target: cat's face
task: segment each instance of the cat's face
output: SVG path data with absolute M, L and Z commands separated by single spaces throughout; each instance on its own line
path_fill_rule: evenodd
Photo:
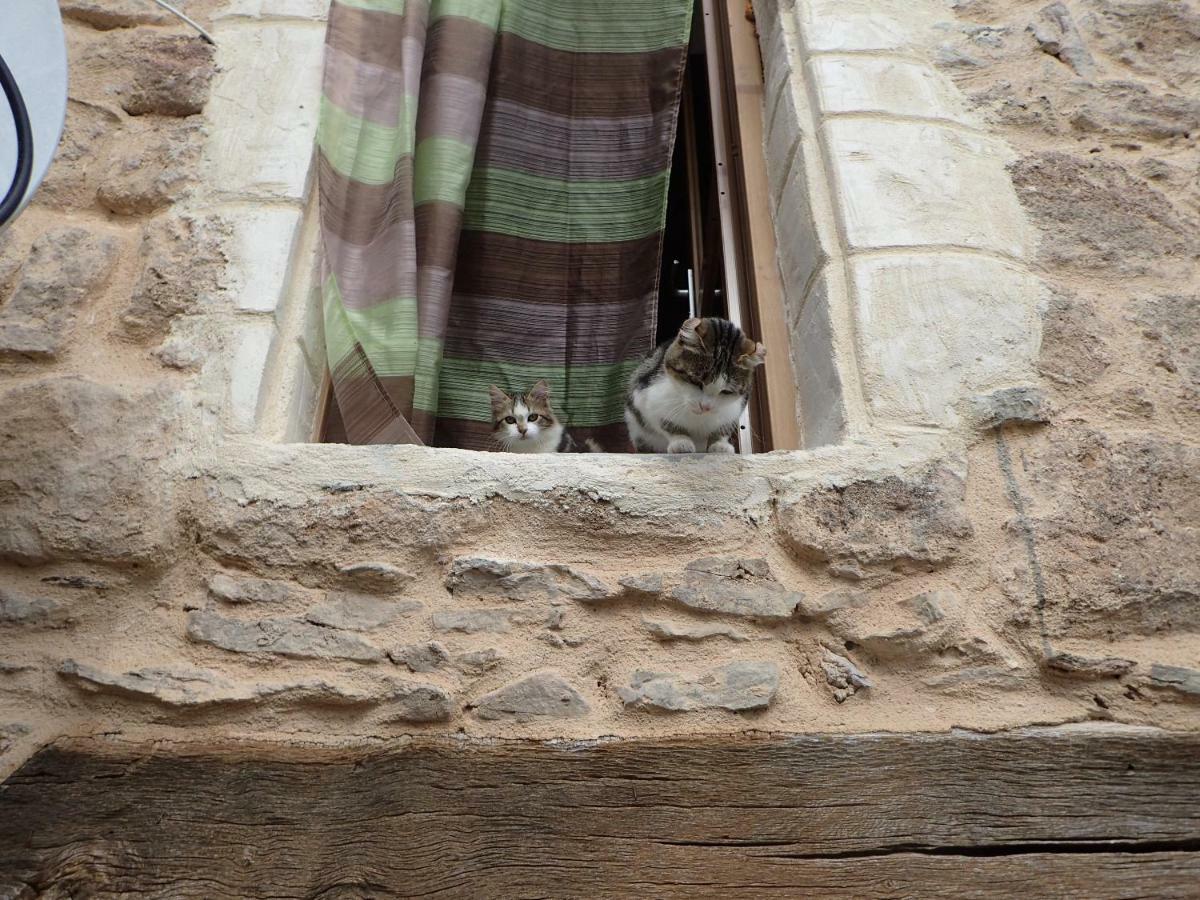
M 533 450 L 552 438 L 557 445 L 559 421 L 550 403 L 549 386 L 545 380 L 536 383 L 528 393 L 511 396 L 493 385 L 489 390 L 491 401 L 493 424 L 493 437 L 502 449 L 518 451 Z
M 664 368 L 685 398 L 690 412 L 701 415 L 726 409 L 735 404 L 740 407 L 745 397 L 750 393 L 755 369 L 765 361 L 766 349 L 762 344 L 749 339 L 731 322 L 718 318 L 693 318 L 686 321 L 665 354 Z

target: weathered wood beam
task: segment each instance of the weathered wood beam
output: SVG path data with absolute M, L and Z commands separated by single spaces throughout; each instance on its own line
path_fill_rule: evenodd
M 418 740 L 389 749 L 320 751 L 66 743 L 41 751 L 0 788 L 0 896 L 133 896 L 217 898 L 366 897 L 687 897 L 820 896 L 825 897 L 1196 896 L 1200 878 L 1200 735 L 1106 729 L 1049 729 L 1016 733 L 612 742 L 587 746 Z

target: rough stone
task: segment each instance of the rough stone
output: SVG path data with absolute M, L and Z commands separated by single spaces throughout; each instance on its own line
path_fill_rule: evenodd
M 79 590 L 95 590 L 102 591 L 110 587 L 109 583 L 102 579 L 86 575 L 73 575 L 49 575 L 41 577 L 40 582 L 53 586 Z
M 439 642 L 431 641 L 423 643 L 403 645 L 390 649 L 387 654 L 389 659 L 397 665 L 405 665 L 411 672 L 420 673 L 433 671 L 443 667 L 450 660 L 450 655 L 446 647 Z
M 796 607 L 797 616 L 810 619 L 820 619 L 842 610 L 863 608 L 871 603 L 871 593 L 864 591 L 845 589 L 840 589 L 824 593 L 814 598 L 807 598 Z
M 832 574 L 851 572 L 858 566 L 876 566 L 899 570 L 930 570 L 951 561 L 974 532 L 964 510 L 964 480 L 946 468 L 935 467 L 918 474 L 857 481 L 813 489 L 800 498 L 781 503 L 779 516 L 786 545 L 802 560 L 827 562 Z
M 1042 51 L 1058 59 L 1083 78 L 1091 78 L 1095 71 L 1095 64 L 1066 6 L 1060 2 L 1054 2 L 1041 10 L 1035 23 L 1030 26 L 1030 30 Z
M 620 688 L 618 694 L 627 707 L 673 711 L 687 711 L 703 709 L 724 709 L 734 711 L 745 711 L 767 708 L 777 693 L 779 677 L 778 668 L 774 663 L 745 661 L 731 663 L 702 674 L 669 674 L 638 670 L 632 674 L 629 686 Z
M 7 753 L 18 740 L 30 733 L 29 727 L 21 723 L 2 723 L 0 726 L 0 757 Z
M 367 592 L 389 593 L 398 590 L 415 578 L 413 574 L 388 563 L 368 561 L 338 565 L 338 572 L 344 579 L 358 589 Z
M 847 649 L 861 652 L 879 661 L 916 666 L 933 664 L 951 667 L 1009 661 L 1008 654 L 986 627 L 975 621 L 962 597 L 950 591 L 939 590 L 924 593 L 899 601 L 889 607 L 873 606 L 863 609 L 842 610 L 829 617 L 828 626 L 833 633 L 846 642 Z
M 1084 386 L 1095 382 L 1111 364 L 1111 354 L 1107 347 L 1110 330 L 1096 314 L 1093 305 L 1073 295 L 1056 292 L 1051 298 L 1048 310 L 1043 320 L 1043 333 L 1039 369 L 1042 374 L 1059 384 Z
M 388 693 L 383 720 L 387 722 L 430 723 L 449 720 L 453 715 L 455 707 L 453 699 L 445 689 L 432 684 L 408 682 L 398 679 L 384 679 L 388 687 Z
M 1025 477 L 1037 502 L 1030 519 L 1040 555 L 1045 595 L 1045 620 L 1049 637 L 1107 640 L 1126 636 L 1200 632 L 1200 573 L 1194 563 L 1200 556 L 1200 471 L 1200 448 L 1147 434 L 1111 435 L 1089 429 L 1060 427 L 1054 443 L 1029 454 Z
M 150 114 L 173 117 L 191 116 L 201 112 L 207 102 L 215 73 L 214 48 L 197 35 L 168 33 L 137 29 L 125 32 L 116 32 L 88 42 L 73 54 L 73 85 L 80 85 L 81 99 L 116 103 L 132 117 Z
M 231 604 L 268 604 L 285 603 L 299 595 L 290 583 L 247 576 L 236 577 L 223 573 L 216 573 L 207 579 L 207 588 L 209 595 L 220 601 Z
M 1149 682 L 1152 686 L 1165 688 L 1186 696 L 1191 699 L 1200 699 L 1200 670 L 1190 668 L 1157 664 L 1152 664 L 1149 674 Z
M 1183 400 L 1191 411 L 1200 413 L 1200 294 L 1170 294 L 1150 297 L 1139 303 L 1135 320 L 1142 330 L 1142 337 L 1150 342 L 1155 365 L 1179 379 Z
M 449 591 L 457 596 L 485 599 L 503 599 L 519 601 L 565 599 L 589 601 L 604 599 L 612 594 L 610 588 L 591 574 L 581 573 L 566 565 L 525 563 L 479 557 L 460 557 L 453 561 L 445 583 Z
M 1162 81 L 1175 87 L 1193 86 L 1199 78 L 1195 64 L 1195 49 L 1200 39 L 1200 12 L 1191 4 L 1165 0 L 1085 0 L 1084 5 L 1088 12 L 1080 21 L 1080 25 L 1098 51 L 1133 71 Z
M 1088 657 L 1066 652 L 1055 652 L 1044 658 L 1043 667 L 1054 673 L 1070 677 L 1084 679 L 1118 678 L 1132 671 L 1136 665 L 1134 661 L 1116 657 Z
M 522 722 L 545 718 L 580 718 L 591 712 L 588 702 L 575 688 L 559 675 L 548 672 L 540 672 L 527 676 L 482 696 L 471 705 L 477 718 L 488 720 L 509 719 Z
M 59 674 L 82 690 L 156 702 L 168 707 L 189 708 L 271 701 L 293 704 L 343 706 L 395 704 L 429 715 L 431 698 L 448 698 L 445 692 L 432 686 L 411 684 L 394 680 L 385 680 L 379 688 L 370 691 L 349 688 L 321 679 L 310 679 L 282 682 L 236 682 L 212 670 L 183 666 L 147 667 L 122 673 L 112 673 L 68 658 L 59 668 Z M 434 721 L 438 719 L 423 718 L 418 721 Z
M 1200 131 L 1200 99 L 1170 94 L 1158 94 L 1141 83 L 1123 82 L 1107 82 L 1090 90 L 1087 95 L 1091 99 L 1081 105 L 1071 117 L 1071 125 L 1079 132 L 1140 141 L 1164 141 L 1186 138 Z
M 59 8 L 64 18 L 80 22 L 101 30 L 132 27 L 139 25 L 158 25 L 169 24 L 175 20 L 168 12 L 157 6 L 144 0 L 59 0 Z
M 327 594 L 325 602 L 312 608 L 305 617 L 308 622 L 325 627 L 355 631 L 365 631 L 380 627 L 394 621 L 398 618 L 423 608 L 423 604 L 417 601 L 391 602 L 367 595 L 332 593 Z
M 872 684 L 868 676 L 847 658 L 827 649 L 823 650 L 821 665 L 827 683 L 834 689 L 833 694 L 835 700 L 840 704 L 859 691 L 871 688 Z
M 263 619 L 255 621 L 238 621 L 207 611 L 194 611 L 188 617 L 187 636 L 193 641 L 210 644 L 232 652 L 245 653 L 265 653 L 298 658 L 343 659 L 365 662 L 374 662 L 384 658 L 381 651 L 358 636 L 294 619 Z
M 1058 151 L 1048 151 L 1025 156 L 1012 165 L 1012 178 L 1021 202 L 1042 226 L 1041 256 L 1048 263 L 1090 270 L 1115 268 L 1119 271 L 1133 273 L 1143 271 L 1149 263 L 1164 256 L 1194 257 L 1200 250 L 1196 224 L 1184 217 L 1164 195 L 1116 163 L 1076 156 Z
M 740 642 L 749 640 L 744 634 L 728 625 L 679 623 L 665 620 L 653 620 L 645 619 L 644 623 L 648 631 L 657 639 L 664 642 L 682 641 L 687 642 L 697 642 L 715 638 L 724 638 Z
M 31 597 L 20 594 L 9 589 L 0 587 L 0 625 L 16 625 L 41 628 L 63 628 L 73 624 L 75 620 L 64 605 L 58 601 L 47 597 Z
M 500 651 L 495 648 L 484 648 L 478 650 L 462 652 L 454 657 L 454 665 L 465 674 L 474 675 L 482 674 L 495 668 L 503 662 L 503 656 Z
M 199 161 L 202 130 L 196 122 L 157 121 L 143 125 L 136 123 L 126 128 L 115 145 L 109 165 L 98 186 L 97 197 L 103 207 L 119 216 L 147 215 L 165 208 L 183 197 L 194 175 Z
M 156 566 L 167 564 L 174 533 L 173 500 L 160 476 L 169 444 L 164 438 L 163 395 L 157 388 L 132 395 L 78 377 L 67 376 L 18 385 L 0 394 L 0 506 L 0 558 L 28 564 L 63 559 L 79 562 L 134 563 Z
M 432 623 L 435 631 L 446 632 L 459 632 L 468 634 L 483 633 L 508 633 L 515 618 L 513 611 L 501 608 L 490 608 L 473 610 L 441 610 L 434 612 Z
M 759 558 L 748 559 L 744 558 L 718 557 L 699 559 L 687 564 L 685 570 L 689 572 L 698 572 L 728 578 L 756 578 L 768 580 L 775 580 L 767 560 Z
M 36 205 L 57 209 L 76 209 L 92 207 L 95 202 L 97 186 L 106 162 L 109 136 L 120 136 L 123 124 L 115 111 L 69 100 L 63 134 L 54 155 L 54 161 L 33 200 Z
M 618 583 L 621 590 L 620 596 L 625 599 L 638 600 L 652 599 L 662 595 L 666 589 L 665 580 L 661 575 L 633 575 L 620 578 Z
M 1019 690 L 1029 686 L 1028 680 L 1020 672 L 1004 666 L 977 666 L 933 675 L 922 679 L 922 684 L 929 688 L 948 692 L 972 694 L 980 689 Z
M 93 233 L 85 228 L 69 226 L 50 230 L 35 242 L 21 272 L 20 279 L 12 296 L 0 310 L 0 358 L 16 358 L 53 359 L 61 353 L 72 333 L 76 317 L 81 307 L 103 290 L 115 266 L 118 256 L 118 242 L 114 238 Z
M 991 429 L 1012 423 L 1031 424 L 1045 424 L 1048 420 L 1048 414 L 1044 392 L 1039 389 L 1027 386 L 1001 389 L 972 399 L 972 408 L 973 418 L 978 428 Z
M 139 252 L 140 274 L 131 294 L 129 303 L 121 316 L 120 332 L 123 337 L 140 341 L 163 337 L 177 316 L 196 311 L 203 300 L 216 294 L 225 259 L 222 243 L 227 232 L 226 226 L 214 218 L 198 219 L 182 215 L 150 221 L 145 227 Z

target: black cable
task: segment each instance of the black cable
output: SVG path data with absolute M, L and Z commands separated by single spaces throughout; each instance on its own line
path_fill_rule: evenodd
M 11 110 L 16 133 L 17 155 L 14 179 L 0 204 L 0 228 L 14 217 L 20 207 L 31 180 L 33 163 L 33 136 L 28 112 L 15 78 L 1 55 L 0 58 L 0 84 Z

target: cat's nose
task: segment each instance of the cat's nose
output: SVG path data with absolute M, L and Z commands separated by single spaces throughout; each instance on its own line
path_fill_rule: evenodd
M 521 435 L 525 435 L 527 431 L 527 428 L 523 426 L 518 426 L 518 430 Z
M 701 412 L 706 412 L 710 411 L 714 407 L 710 401 L 700 401 L 698 405 Z

